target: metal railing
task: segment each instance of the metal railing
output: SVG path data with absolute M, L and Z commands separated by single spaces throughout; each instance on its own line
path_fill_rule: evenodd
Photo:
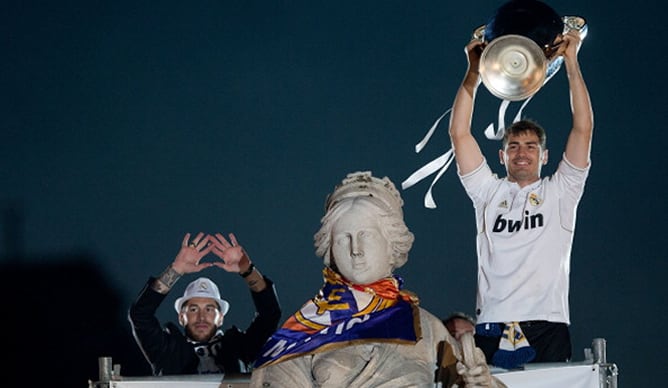
M 89 381 L 89 388 L 167 388 L 171 387 L 176 388 L 194 387 L 199 388 L 246 388 L 250 386 L 250 374 L 225 375 L 221 374 L 196 375 L 158 376 L 132 377 L 121 376 L 121 365 L 113 365 L 111 357 L 98 357 L 99 371 L 98 381 Z M 504 375 L 509 376 L 537 370 L 541 370 L 546 373 L 563 374 L 568 367 L 594 365 L 598 370 L 598 388 L 618 388 L 618 378 L 619 372 L 616 364 L 607 361 L 606 339 L 602 338 L 595 338 L 592 342 L 592 347 L 584 349 L 585 360 L 581 362 L 572 362 L 541 364 L 527 364 L 523 370 L 516 371 L 492 370 L 496 376 Z M 526 385 L 516 384 L 510 388 L 521 388 Z M 534 382 L 530 386 L 540 386 L 540 382 Z

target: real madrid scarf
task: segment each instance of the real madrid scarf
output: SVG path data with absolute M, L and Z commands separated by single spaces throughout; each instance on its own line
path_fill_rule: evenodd
M 500 324 L 497 323 L 493 324 L 486 323 L 476 325 L 476 334 L 491 337 L 500 336 L 499 348 L 494 354 L 491 361 L 493 365 L 506 369 L 513 369 L 521 366 L 531 361 L 535 358 L 536 354 L 535 350 L 531 347 L 520 326 L 520 322 L 505 322 L 502 334 L 500 331 Z
M 403 281 L 399 276 L 387 277 L 371 284 L 361 285 L 352 284 L 331 269 L 327 267 L 323 270 L 324 284 L 316 297 L 306 303 L 295 313 L 267 340 L 253 367 L 258 368 L 301 356 L 359 343 L 371 342 L 416 343 L 421 337 L 417 295 L 402 289 Z M 353 295 L 353 289 L 372 294 L 371 302 L 364 306 L 358 306 Z

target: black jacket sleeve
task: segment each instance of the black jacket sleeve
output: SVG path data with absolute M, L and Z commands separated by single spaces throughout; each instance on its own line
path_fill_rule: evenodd
M 252 321 L 245 331 L 241 331 L 235 327 L 226 331 L 225 336 L 229 342 L 228 347 L 234 350 L 235 357 L 246 364 L 250 364 L 254 361 L 262 347 L 269 337 L 276 331 L 282 314 L 274 284 L 269 278 L 263 277 L 268 286 L 263 290 L 259 292 L 255 292 L 251 291 L 251 296 L 256 310 L 256 314 Z
M 187 374 L 196 373 L 198 360 L 192 346 L 187 340 L 176 325 L 170 324 L 163 330 L 155 314 L 158 308 L 166 296 L 155 291 L 151 286 L 156 279 L 151 277 L 146 284 L 135 301 L 131 306 L 129 312 L 129 319 L 135 339 L 147 360 L 150 364 L 154 375 L 173 374 Z

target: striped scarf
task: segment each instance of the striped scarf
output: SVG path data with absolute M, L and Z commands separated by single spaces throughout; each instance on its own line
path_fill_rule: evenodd
M 353 284 L 326 266 L 323 271 L 324 284 L 316 297 L 308 301 L 295 313 L 267 340 L 253 367 L 258 368 L 308 354 L 320 352 L 359 343 L 372 342 L 417 343 L 421 336 L 417 295 L 402 289 L 403 281 L 399 276 L 392 276 L 369 284 L 361 285 Z M 358 306 L 353 295 L 353 289 L 372 295 L 371 301 L 365 306 Z

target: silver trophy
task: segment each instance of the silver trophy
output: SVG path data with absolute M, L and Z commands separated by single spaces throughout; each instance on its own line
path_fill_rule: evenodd
M 587 35 L 587 28 L 584 18 L 577 16 L 561 16 L 547 4 L 536 0 L 512 0 L 499 7 L 488 23 L 476 29 L 472 36 L 486 44 L 480 57 L 479 72 L 483 83 L 490 93 L 501 99 L 512 101 L 523 100 L 534 95 L 560 68 L 564 57 L 555 55 L 558 46 L 556 42 L 559 36 L 573 30 L 578 31 L 582 40 Z

